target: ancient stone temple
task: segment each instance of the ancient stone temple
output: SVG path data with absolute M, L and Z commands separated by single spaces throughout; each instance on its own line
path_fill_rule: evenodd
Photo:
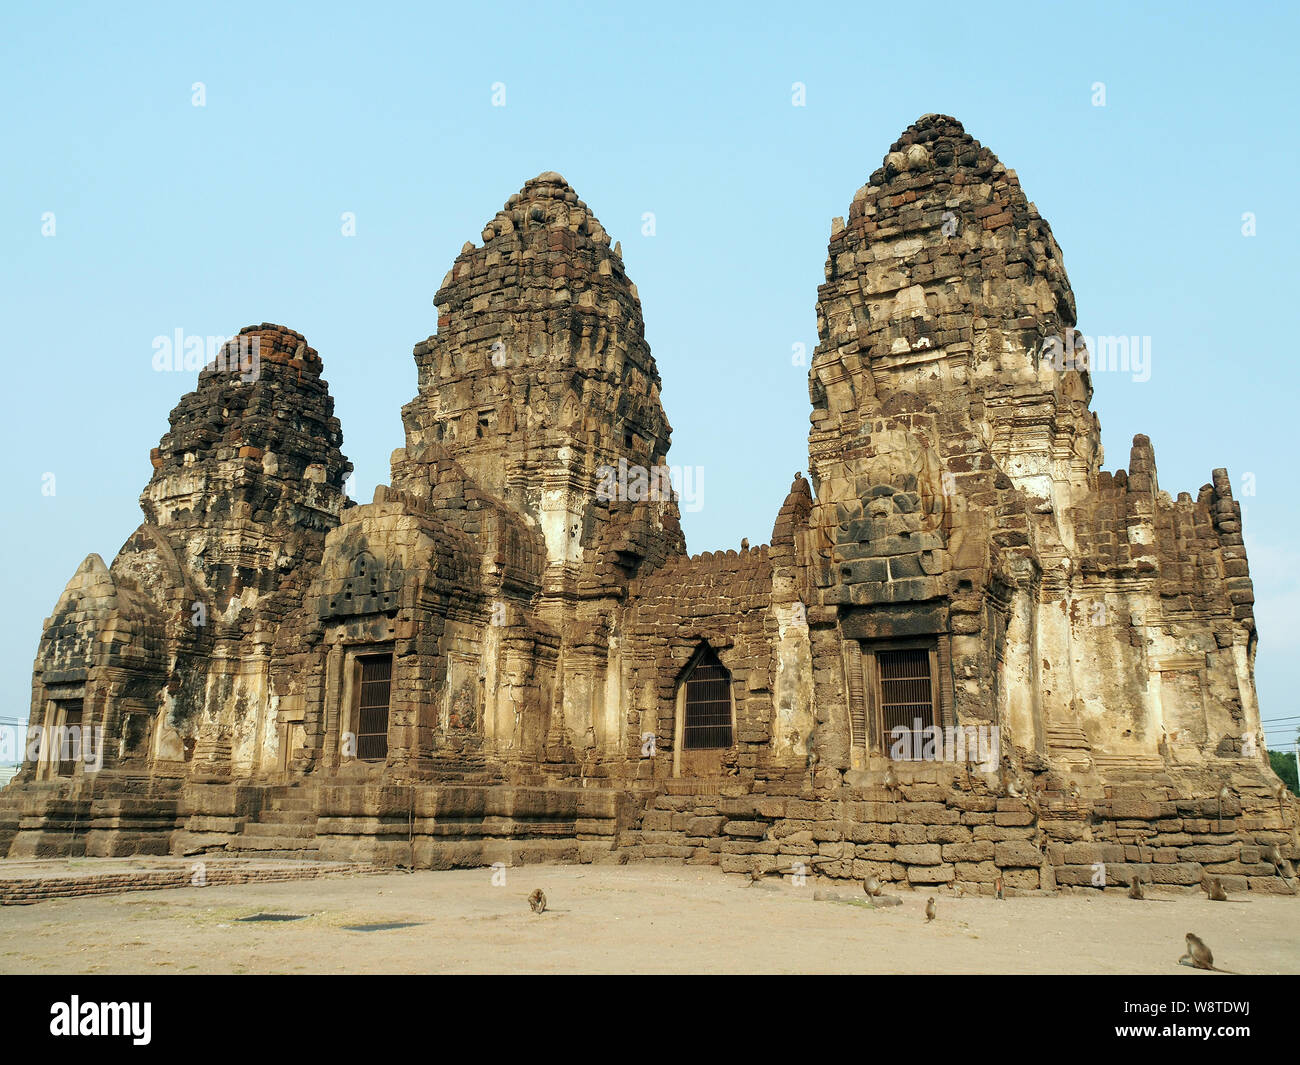
M 1194 495 L 1160 489 L 1151 441 L 1137 436 L 1126 469 L 1105 472 L 1086 352 L 1076 347 L 1076 306 L 1055 238 L 1011 172 L 949 117 L 928 114 L 907 129 L 832 228 L 811 367 L 808 478 L 796 473 L 765 545 L 689 556 L 666 471 L 671 432 L 636 293 L 616 243 L 558 173 L 529 180 L 461 251 L 436 294 L 437 332 L 414 346 L 419 392 L 401 411 L 406 436 L 372 502 L 355 506 L 342 491 L 349 469 L 319 356 L 297 332 L 266 324 L 244 330 L 174 409 L 141 501 L 145 520 L 108 567 L 94 554 L 76 571 L 46 623 L 34 668 L 29 761 L 0 799 L 0 855 L 242 852 L 365 859 L 430 866 L 552 859 L 705 861 L 735 872 L 805 867 L 823 877 L 1022 891 L 1110 884 L 1196 885 L 1208 871 L 1232 890 L 1291 892 L 1290 872 L 1262 859 L 1270 843 L 1296 859 L 1297 807 L 1267 766 L 1252 673 L 1257 637 L 1239 507 L 1223 469 Z

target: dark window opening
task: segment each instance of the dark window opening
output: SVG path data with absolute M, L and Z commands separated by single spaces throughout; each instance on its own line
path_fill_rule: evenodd
M 388 732 L 393 655 L 387 654 L 360 657 L 360 675 L 356 740 L 357 759 L 375 761 L 386 759 L 388 751 Z
M 900 739 L 904 760 L 918 758 L 924 746 L 923 730 L 935 725 L 933 676 L 930 650 L 923 648 L 877 652 L 879 700 L 884 741 L 887 750 L 898 750 Z
M 730 674 L 710 648 L 698 661 L 686 681 L 683 733 L 683 749 L 696 750 L 726 748 L 732 745 Z
M 125 756 L 142 754 L 148 738 L 150 722 L 149 715 L 141 712 L 129 712 L 125 715 L 123 728 L 124 750 Z
M 82 727 L 84 700 L 74 700 L 59 704 L 61 711 L 60 720 L 61 730 L 56 733 L 58 768 L 58 776 L 67 777 L 74 775 L 76 764 L 81 757 Z

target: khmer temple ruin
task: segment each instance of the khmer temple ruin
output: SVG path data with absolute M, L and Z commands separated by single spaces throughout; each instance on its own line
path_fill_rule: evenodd
M 1059 246 L 1014 174 L 949 116 L 927 115 L 908 127 L 832 227 L 807 386 L 812 407 L 806 468 L 773 508 L 769 543 L 689 555 L 666 469 L 672 434 L 637 295 L 616 242 L 558 173 L 529 180 L 460 252 L 436 294 L 437 332 L 414 345 L 419 392 L 401 411 L 405 437 L 371 503 L 349 501 L 343 438 L 318 354 L 298 332 L 269 323 L 244 329 L 173 410 L 140 500 L 144 519 L 110 564 L 91 553 L 66 585 L 42 631 L 32 682 L 28 761 L 0 797 L 0 856 L 257 853 L 443 868 L 504 862 L 670 860 L 756 873 L 802 865 L 821 878 L 1030 891 L 1129 884 L 1195 886 L 1209 872 L 1231 889 L 1293 893 L 1262 850 L 1297 859 L 1297 805 L 1268 766 L 1253 675 L 1257 638 L 1239 505 L 1221 468 L 1195 494 L 1161 489 L 1151 441 L 1136 436 L 1125 469 L 1105 470 L 1087 360 L 1051 356 L 1075 337 L 1076 307 Z

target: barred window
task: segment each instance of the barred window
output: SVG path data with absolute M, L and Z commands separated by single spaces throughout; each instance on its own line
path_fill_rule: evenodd
M 726 748 L 732 746 L 731 697 L 731 675 L 711 649 L 707 648 L 695 663 L 685 682 L 683 750 L 696 750 Z
M 882 738 L 886 751 L 901 750 L 903 759 L 908 760 L 919 757 L 924 745 L 923 730 L 937 725 L 934 651 L 925 647 L 876 651 L 877 704 L 879 708 Z
M 388 731 L 393 659 L 392 654 L 361 657 L 357 725 L 357 759 L 377 761 L 386 759 L 388 751 Z

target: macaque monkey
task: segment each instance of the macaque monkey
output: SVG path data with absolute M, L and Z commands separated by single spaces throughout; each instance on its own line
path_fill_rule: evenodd
M 1179 960 L 1180 964 L 1186 961 L 1190 962 L 1191 966 L 1200 969 L 1226 973 L 1231 971 L 1218 968 L 1213 964 L 1213 956 L 1210 950 L 1202 940 L 1193 933 L 1186 933 L 1187 951 Z
M 1218 794 L 1218 819 L 1221 827 L 1223 816 L 1223 805 L 1225 801 L 1231 801 L 1232 794 L 1227 784 L 1225 783 Z

